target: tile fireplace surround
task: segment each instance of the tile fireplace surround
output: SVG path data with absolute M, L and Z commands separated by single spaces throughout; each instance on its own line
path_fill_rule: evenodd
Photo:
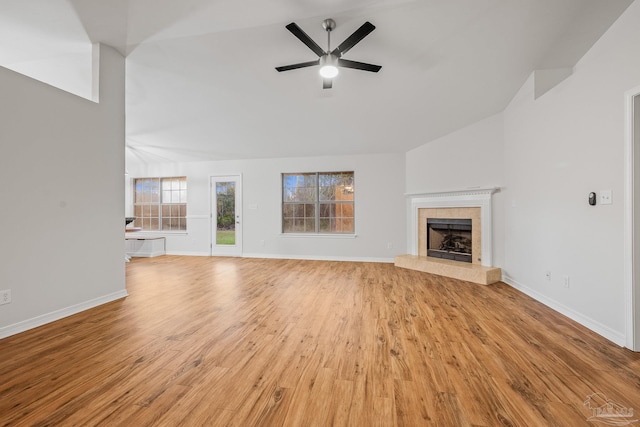
M 459 279 L 485 285 L 501 281 L 501 270 L 492 266 L 492 234 L 491 197 L 499 188 L 484 188 L 468 190 L 412 194 L 408 194 L 408 241 L 410 254 L 397 256 L 394 261 L 396 266 Z M 426 257 L 426 218 L 465 218 L 472 219 L 472 263 Z

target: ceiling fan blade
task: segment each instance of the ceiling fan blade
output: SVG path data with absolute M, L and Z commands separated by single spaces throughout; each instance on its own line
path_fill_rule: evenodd
M 325 51 L 314 41 L 296 24 L 292 22 L 286 26 L 288 30 L 308 47 L 318 56 L 320 57 L 324 55 Z
M 376 28 L 374 25 L 367 21 L 336 48 L 331 52 L 334 56 L 340 57 L 354 46 L 370 33 Z
M 275 67 L 278 72 L 286 71 L 301 68 L 318 65 L 319 63 L 319 58 L 318 60 L 288 65 L 287 66 L 283 66 Z
M 341 67 L 361 70 L 373 72 L 377 72 L 383 67 L 376 65 L 365 63 L 338 58 L 337 65 Z
M 323 89 L 331 89 L 332 87 L 332 79 L 326 78 L 324 78 L 323 81 Z

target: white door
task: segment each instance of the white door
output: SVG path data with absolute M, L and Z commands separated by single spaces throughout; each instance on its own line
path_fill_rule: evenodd
M 230 176 L 217 176 L 211 177 L 212 201 L 212 208 L 211 212 L 212 224 L 212 242 L 211 240 L 212 255 L 223 256 L 242 256 L 242 212 L 241 179 L 241 175 L 232 175 Z

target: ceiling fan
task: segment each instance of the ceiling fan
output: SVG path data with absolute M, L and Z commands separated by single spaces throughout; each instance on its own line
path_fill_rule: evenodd
M 316 43 L 296 24 L 292 22 L 285 27 L 295 36 L 314 52 L 319 57 L 317 60 L 276 67 L 276 70 L 279 72 L 318 65 L 321 65 L 320 74 L 323 78 L 323 89 L 328 89 L 332 88 L 332 80 L 338 73 L 338 67 L 350 68 L 355 69 L 373 72 L 377 72 L 383 67 L 376 65 L 343 59 L 342 56 L 376 28 L 374 25 L 367 21 L 337 47 L 331 51 L 330 40 L 330 35 L 332 30 L 337 26 L 333 19 L 325 19 L 322 24 L 327 33 L 328 47 L 326 52 Z

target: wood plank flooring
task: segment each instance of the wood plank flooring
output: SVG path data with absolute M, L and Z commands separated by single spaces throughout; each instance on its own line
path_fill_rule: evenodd
M 622 407 L 640 412 L 640 355 L 615 345 L 504 284 L 482 286 L 395 267 L 391 264 L 166 256 L 134 260 L 126 266 L 129 297 L 0 341 L 0 426 L 549 426 L 597 425 L 587 419 L 594 414 L 584 403 L 591 394 L 602 393 Z

